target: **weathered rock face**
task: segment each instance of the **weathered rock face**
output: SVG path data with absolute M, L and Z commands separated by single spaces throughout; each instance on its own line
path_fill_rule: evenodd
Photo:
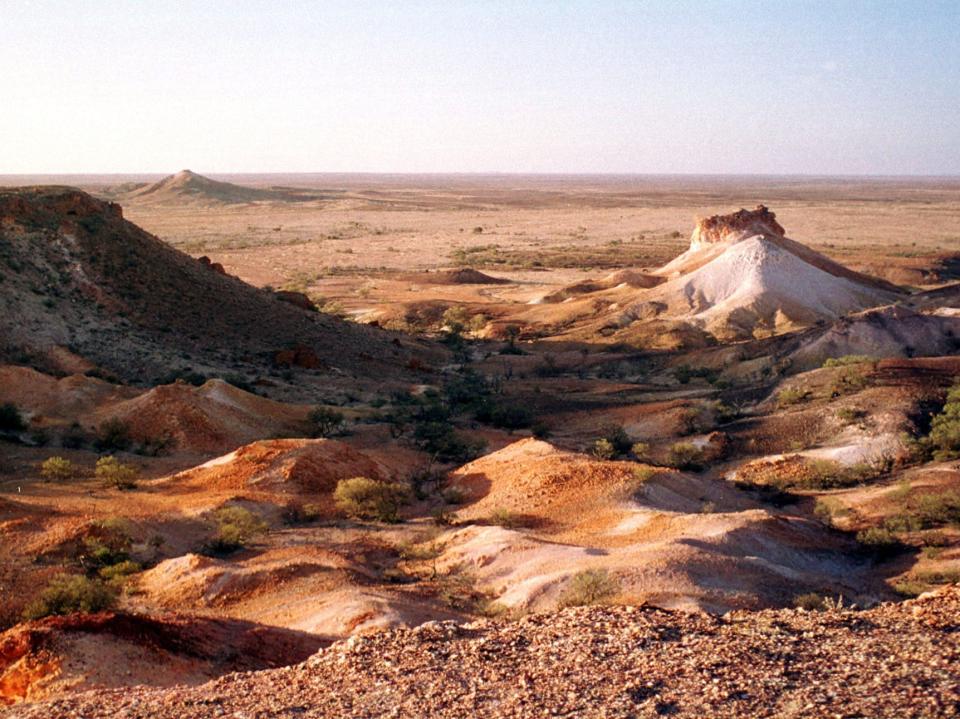
M 282 290 L 274 292 L 277 299 L 294 305 L 308 311 L 317 312 L 317 307 L 309 298 L 306 294 L 299 292 Z
M 220 274 L 226 274 L 225 269 L 221 263 L 214 262 L 207 256 L 201 256 L 198 260 L 199 263 L 205 267 Z
M 691 236 L 691 249 L 696 249 L 705 245 L 727 241 L 738 234 L 744 237 L 758 234 L 779 237 L 785 236 L 785 230 L 775 219 L 775 214 L 763 205 L 758 205 L 754 211 L 743 209 L 727 215 L 717 215 L 699 220 Z
M 289 349 L 277 351 L 274 355 L 274 364 L 279 367 L 299 367 L 307 369 L 318 369 L 324 366 L 323 362 L 313 349 L 304 345 L 297 345 Z

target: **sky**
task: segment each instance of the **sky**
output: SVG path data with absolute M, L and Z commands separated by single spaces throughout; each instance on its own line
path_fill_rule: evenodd
M 467 1 L 363 0 L 182 1 L 0 0 L 0 173 L 170 173 L 187 167 L 198 172 L 443 172 L 781 174 L 960 174 L 960 1 L 717 1 Z

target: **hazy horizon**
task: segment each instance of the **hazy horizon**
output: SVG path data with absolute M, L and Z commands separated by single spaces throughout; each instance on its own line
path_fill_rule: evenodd
M 0 116 L 0 175 L 166 175 L 186 166 L 206 175 L 320 174 L 657 175 L 855 177 L 950 177 L 960 174 L 960 37 L 960 6 L 952 2 L 899 3 L 827 2 L 774 4 L 762 2 L 454 2 L 209 3 L 160 1 L 149 5 L 56 0 L 6 3 L 0 33 L 0 66 L 7 67 L 5 94 L 10 111 Z

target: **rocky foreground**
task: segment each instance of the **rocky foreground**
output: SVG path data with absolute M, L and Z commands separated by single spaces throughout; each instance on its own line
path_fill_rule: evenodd
M 95 717 L 187 718 L 196 717 L 570 717 L 889 717 L 898 719 L 960 716 L 960 586 L 900 604 L 888 604 L 866 611 L 825 611 L 775 610 L 735 613 L 722 618 L 641 607 L 596 607 L 533 615 L 515 622 L 488 621 L 466 626 L 434 622 L 412 629 L 351 638 L 318 653 L 304 663 L 281 669 L 228 675 L 205 685 L 190 688 L 93 691 L 54 701 L 15 707 L 7 715 L 20 718 Z

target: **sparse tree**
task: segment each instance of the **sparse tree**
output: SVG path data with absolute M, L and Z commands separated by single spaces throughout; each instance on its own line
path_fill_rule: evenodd
M 313 436 L 320 437 L 330 437 L 342 431 L 345 421 L 345 417 L 342 412 L 327 407 L 319 406 L 310 413 L 308 417 L 312 427 Z
M 52 456 L 45 460 L 40 467 L 40 474 L 45 480 L 52 481 L 65 481 L 76 477 L 78 473 L 77 467 L 69 460 L 59 456 Z
M 133 465 L 120 463 L 114 456 L 107 456 L 98 459 L 95 469 L 95 476 L 103 482 L 106 486 L 122 490 L 127 490 L 135 488 L 139 475 L 139 469 Z

